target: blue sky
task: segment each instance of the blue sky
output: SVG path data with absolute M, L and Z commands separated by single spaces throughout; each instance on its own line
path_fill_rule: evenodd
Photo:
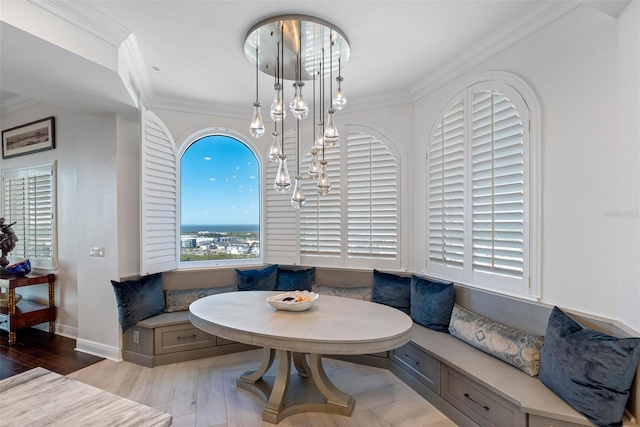
M 259 165 L 257 159 L 247 146 L 235 139 L 225 136 L 211 136 L 200 139 L 190 146 L 183 155 L 181 161 L 181 224 L 258 224 L 260 211 L 259 194 Z

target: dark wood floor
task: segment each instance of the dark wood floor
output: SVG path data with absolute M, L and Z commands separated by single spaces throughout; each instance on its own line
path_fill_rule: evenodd
M 13 345 L 9 345 L 8 332 L 0 331 L 0 380 L 31 369 L 35 367 L 41 367 L 60 374 L 65 375 L 102 360 L 102 358 L 73 350 L 76 344 L 75 340 L 32 328 L 28 328 L 17 331 L 17 342 Z

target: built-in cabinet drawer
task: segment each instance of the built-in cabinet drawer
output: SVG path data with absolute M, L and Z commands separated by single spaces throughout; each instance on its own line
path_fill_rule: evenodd
M 216 337 L 205 332 L 195 327 L 191 324 L 181 324 L 161 327 L 155 329 L 155 353 L 156 355 L 188 350 L 197 349 L 216 346 Z
M 399 366 L 406 371 L 423 384 L 438 394 L 440 393 L 440 362 L 435 358 L 429 355 L 412 343 L 409 343 L 392 351 L 391 359 Z
M 482 427 L 507 427 L 514 426 L 523 427 L 527 426 L 526 414 L 522 413 L 518 407 L 499 396 L 455 370 L 443 364 L 441 368 L 441 397 L 450 403 Z

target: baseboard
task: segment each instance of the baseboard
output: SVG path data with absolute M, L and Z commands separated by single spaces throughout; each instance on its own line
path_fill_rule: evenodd
M 96 356 L 106 358 L 110 360 L 118 362 L 122 361 L 121 353 L 121 349 L 117 347 L 109 346 L 99 343 L 78 338 L 76 340 L 76 346 L 75 350 Z
M 73 339 L 77 339 L 78 335 L 78 328 L 62 324 L 56 323 L 55 334 L 63 336 L 69 338 Z M 33 328 L 47 332 L 49 331 L 49 323 L 43 323 L 38 325 L 33 326 Z

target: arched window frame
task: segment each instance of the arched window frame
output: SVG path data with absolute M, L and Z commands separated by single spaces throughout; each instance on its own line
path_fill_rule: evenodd
M 178 139 L 177 144 L 176 169 L 177 179 L 177 201 L 178 203 L 176 215 L 176 241 L 178 268 L 184 269 L 242 265 L 254 265 L 263 263 L 265 249 L 264 198 L 264 188 L 263 175 L 264 177 L 262 158 L 258 149 L 253 145 L 248 137 L 240 133 L 226 128 L 214 127 L 204 127 L 190 132 Z M 198 261 L 194 261 L 186 262 L 180 261 L 181 219 L 181 209 L 182 199 L 181 194 L 182 178 L 181 169 L 182 157 L 191 145 L 204 138 L 213 136 L 224 136 L 232 138 L 245 145 L 252 153 L 258 163 L 258 176 L 260 177 L 259 190 L 259 203 L 260 209 L 259 218 L 260 222 L 259 226 L 260 232 L 260 256 L 255 258 L 222 260 Z
M 532 300 L 540 299 L 541 292 L 540 275 L 541 209 L 541 175 L 540 171 L 541 151 L 541 119 L 540 106 L 533 90 L 523 79 L 511 73 L 499 71 L 492 71 L 473 77 L 447 102 L 434 121 L 425 143 L 426 175 L 427 180 L 429 175 L 429 160 L 431 145 L 441 119 L 459 99 L 464 98 L 465 92 L 474 86 L 499 92 L 501 88 L 518 92 L 528 111 L 528 116 L 522 118 L 528 138 L 525 142 L 525 160 L 524 171 L 526 182 L 526 203 L 525 214 L 526 252 L 527 272 L 520 289 L 509 289 L 505 287 L 474 283 L 468 271 L 455 272 L 451 270 L 436 268 L 429 262 L 429 201 L 428 183 L 426 180 L 427 196 L 425 203 L 425 231 L 424 248 L 426 272 L 433 276 L 460 284 Z M 470 156 L 465 155 L 465 170 L 469 170 Z M 470 232 L 470 221 L 465 220 L 465 234 Z M 469 129 L 465 129 L 465 134 L 469 135 Z M 465 135 L 465 148 L 467 145 L 467 139 Z

